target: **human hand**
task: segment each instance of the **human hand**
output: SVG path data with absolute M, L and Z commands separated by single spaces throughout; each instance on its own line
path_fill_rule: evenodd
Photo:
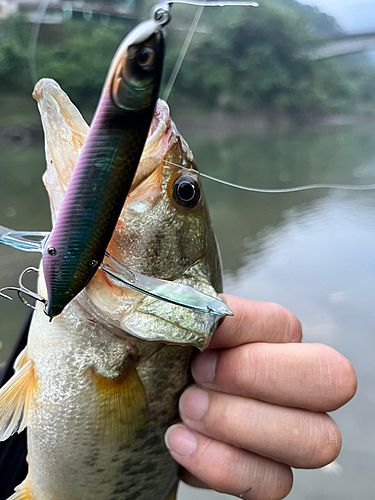
M 192 372 L 196 383 L 185 390 L 180 399 L 180 413 L 183 423 L 172 426 L 166 433 L 166 443 L 174 459 L 185 468 L 183 479 L 191 485 L 207 487 L 248 500 L 274 500 L 284 498 L 291 490 L 293 479 L 291 467 L 308 469 L 322 467 L 338 457 L 341 445 L 341 434 L 335 423 L 325 412 L 335 410 L 350 400 L 356 392 L 356 375 L 350 363 L 332 348 L 319 344 L 301 344 L 301 325 L 294 315 L 279 305 L 254 301 L 226 295 L 226 300 L 235 317 L 227 317 L 214 334 L 209 349 L 197 355 L 192 364 Z

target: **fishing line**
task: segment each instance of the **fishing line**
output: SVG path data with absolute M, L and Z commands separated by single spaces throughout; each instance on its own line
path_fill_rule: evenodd
M 200 5 L 197 10 L 195 14 L 194 18 L 184 42 L 176 62 L 166 86 L 163 95 L 163 100 L 167 101 L 174 84 L 179 72 L 196 29 L 204 9 L 204 5 Z
M 208 179 L 219 183 L 231 187 L 250 192 L 267 193 L 271 194 L 274 193 L 289 193 L 309 190 L 314 189 L 332 189 L 341 190 L 364 191 L 368 191 L 375 190 L 375 184 L 363 185 L 364 186 L 352 185 L 324 184 L 314 184 L 278 189 L 269 189 L 248 187 L 222 180 L 187 167 L 170 162 L 164 159 L 161 159 L 164 163 L 196 173 L 201 176 Z
M 28 59 L 30 75 L 32 80 L 32 84 L 35 85 L 38 79 L 37 73 L 36 62 L 36 51 L 38 39 L 39 34 L 42 20 L 45 14 L 49 4 L 51 0 L 40 0 L 36 16 L 36 23 L 32 24 L 29 41 L 28 52 Z
M 172 0 L 165 2 L 171 5 L 174 4 L 181 4 L 197 6 L 210 6 L 214 7 L 235 6 L 245 6 L 258 7 L 259 5 L 257 2 L 253 2 L 237 0 L 228 0 L 216 1 L 194 0 Z

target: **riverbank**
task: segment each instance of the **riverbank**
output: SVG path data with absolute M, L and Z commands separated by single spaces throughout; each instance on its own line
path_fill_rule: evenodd
M 245 113 L 232 113 L 222 110 L 210 111 L 196 107 L 171 105 L 171 111 L 172 117 L 182 134 L 188 137 L 195 137 L 204 132 L 206 136 L 210 136 L 219 139 L 225 139 L 234 135 L 259 137 L 283 135 L 296 132 L 300 130 L 309 131 L 319 130 L 323 127 L 336 127 L 375 122 L 375 112 L 366 112 L 354 114 L 342 114 L 318 115 L 307 120 L 295 119 L 288 115 L 274 110 L 263 111 L 255 110 L 250 110 Z M 0 147 L 4 145 L 12 145 L 24 147 L 30 146 L 43 137 L 43 133 L 35 101 L 31 98 L 4 98 L 0 100 L 1 109 L 0 122 Z M 82 112 L 86 120 L 90 122 L 93 115 L 94 109 L 84 109 Z

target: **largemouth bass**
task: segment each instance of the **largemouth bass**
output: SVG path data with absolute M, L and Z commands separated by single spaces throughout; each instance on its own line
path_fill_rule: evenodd
M 179 395 L 190 380 L 189 365 L 195 348 L 204 349 L 217 325 L 218 317 L 164 302 L 132 290 L 98 271 L 84 290 L 50 323 L 39 302 L 35 311 L 26 348 L 15 364 L 16 373 L 0 392 L 0 438 L 4 439 L 28 425 L 28 476 L 10 499 L 15 500 L 165 500 L 173 497 L 177 480 L 177 466 L 166 449 L 163 438 L 166 428 L 178 419 L 177 403 Z M 216 298 L 222 290 L 220 258 L 198 174 L 192 153 L 172 122 L 168 107 L 163 101 L 158 101 L 147 142 L 137 171 L 107 251 L 124 265 L 146 275 L 188 285 Z M 39 107 L 45 132 L 47 169 L 44 180 L 51 201 L 53 220 L 60 209 L 72 170 L 89 130 L 80 114 L 57 84 L 48 79 L 39 91 Z M 39 279 L 39 294 L 46 296 L 46 287 L 42 268 Z

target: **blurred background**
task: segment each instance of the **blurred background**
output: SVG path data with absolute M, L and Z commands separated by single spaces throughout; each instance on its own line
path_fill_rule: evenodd
M 228 181 L 261 188 L 281 188 L 316 183 L 364 185 L 375 183 L 375 3 L 371 0 L 260 0 L 261 7 L 205 9 L 169 99 L 173 120 L 191 147 L 201 171 Z M 373 499 L 375 486 L 375 360 L 375 202 L 374 191 L 339 191 L 323 189 L 287 194 L 264 194 L 244 192 L 206 180 L 204 186 L 223 259 L 226 291 L 253 299 L 280 302 L 302 320 L 305 342 L 322 342 L 336 348 L 352 362 L 358 374 L 359 388 L 353 401 L 333 414 L 343 433 L 343 450 L 334 465 L 318 471 L 296 471 L 291 500 L 332 500 Z M 148 0 L 77 1 L 49 0 L 0 0 L 0 224 L 16 229 L 48 231 L 51 227 L 49 207 L 41 179 L 45 166 L 42 129 L 31 93 L 37 78 L 55 78 L 90 122 L 113 53 L 126 33 L 140 21 L 148 17 L 152 3 Z M 27 312 L 20 302 L 0 299 L 0 362 L 4 365 Z M 174 6 L 168 31 L 165 81 L 169 77 L 197 7 Z M 0 247 L 0 286 L 15 285 L 23 268 L 37 263 L 40 256 Z M 226 496 L 181 486 L 179 499 L 218 500 Z

